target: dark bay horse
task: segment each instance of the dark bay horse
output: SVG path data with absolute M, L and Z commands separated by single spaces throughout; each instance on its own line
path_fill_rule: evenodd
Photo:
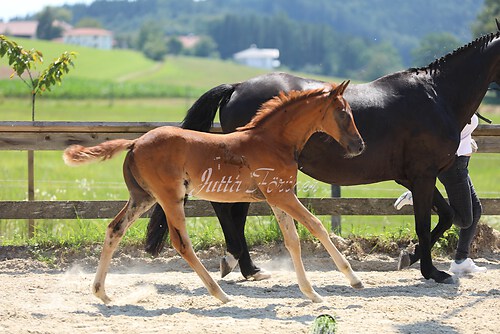
M 293 219 L 299 221 L 323 244 L 338 268 L 355 288 L 362 288 L 362 284 L 343 255 L 336 249 L 321 221 L 309 212 L 297 198 L 294 192 L 298 169 L 297 158 L 308 139 L 316 132 L 324 131 L 333 138 L 353 157 L 359 155 L 364 149 L 364 143 L 355 125 L 349 105 L 342 96 L 348 82 L 338 85 L 330 84 L 314 90 L 283 93 L 265 103 L 250 123 L 229 134 L 214 134 L 194 131 L 173 127 L 162 127 L 152 130 L 135 140 L 117 139 L 92 147 L 73 145 L 66 149 L 63 156 L 67 165 L 77 165 L 111 158 L 123 151 L 128 151 L 123 166 L 124 177 L 130 196 L 129 201 L 108 226 L 99 264 L 93 285 L 93 293 L 105 303 L 111 302 L 105 291 L 105 280 L 113 254 L 127 229 L 157 201 L 167 215 L 172 245 L 198 275 L 210 293 L 224 303 L 230 299 L 213 279 L 195 254 L 186 230 L 183 202 L 188 194 L 204 199 L 220 202 L 246 202 L 267 201 L 275 214 L 294 265 L 300 289 L 308 298 L 315 302 L 322 301 L 307 278 L 301 258 L 300 243 Z
M 350 103 L 356 123 L 367 145 L 365 153 L 353 159 L 342 159 L 343 149 L 335 142 L 325 142 L 320 134 L 313 135 L 298 158 L 301 171 L 320 181 L 340 185 L 366 184 L 393 179 L 413 192 L 415 224 L 419 244 L 411 258 L 411 264 L 421 259 L 421 272 L 424 277 L 439 282 L 451 282 L 450 275 L 435 268 L 431 258 L 431 247 L 452 224 L 449 206 L 435 186 L 436 176 L 451 164 L 459 143 L 460 131 L 470 119 L 482 100 L 490 83 L 500 83 L 500 36 L 498 32 L 483 36 L 421 68 L 413 68 L 382 77 L 372 82 L 349 86 L 344 95 Z M 208 131 L 219 108 L 223 132 L 230 132 L 249 121 L 261 103 L 282 91 L 309 89 L 322 86 L 323 82 L 298 77 L 282 73 L 274 73 L 261 76 L 236 84 L 223 84 L 208 91 L 197 100 L 189 111 L 183 123 L 183 127 L 201 131 Z M 212 203 L 223 229 L 229 252 L 238 260 L 242 274 L 248 278 L 259 274 L 259 269 L 250 258 L 244 236 L 244 226 L 249 203 Z M 163 237 L 166 227 L 158 217 L 162 217 L 161 207 L 156 207 L 148 227 L 146 250 L 156 255 L 163 245 Z M 431 235 L 431 211 L 433 207 L 438 212 L 439 220 Z

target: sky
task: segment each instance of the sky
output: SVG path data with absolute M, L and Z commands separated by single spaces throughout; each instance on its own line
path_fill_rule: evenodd
M 44 7 L 49 6 L 60 6 L 66 4 L 74 4 L 79 3 L 90 4 L 95 0 L 2 0 L 2 4 L 0 6 L 0 19 L 6 22 L 15 17 L 23 17 L 29 14 L 33 14 L 41 11 Z

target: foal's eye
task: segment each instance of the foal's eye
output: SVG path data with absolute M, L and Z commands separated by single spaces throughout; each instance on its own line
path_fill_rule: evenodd
M 347 118 L 347 113 L 345 109 L 341 109 L 343 110 L 340 110 L 339 115 L 340 119 L 344 120 L 345 119 Z

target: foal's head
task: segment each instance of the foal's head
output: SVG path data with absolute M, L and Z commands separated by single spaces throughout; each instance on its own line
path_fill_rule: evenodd
M 355 125 L 351 109 L 348 102 L 344 99 L 343 94 L 350 81 L 345 81 L 336 87 L 333 83 L 324 93 L 328 94 L 326 106 L 321 124 L 321 130 L 335 139 L 347 152 L 347 157 L 353 157 L 361 154 L 364 150 L 365 146 L 364 142 Z

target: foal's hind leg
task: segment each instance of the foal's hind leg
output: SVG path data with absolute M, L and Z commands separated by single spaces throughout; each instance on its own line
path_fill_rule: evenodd
M 284 238 L 285 246 L 289 252 L 292 259 L 297 277 L 300 290 L 310 299 L 314 302 L 321 302 L 323 301 L 321 297 L 314 289 L 306 276 L 305 269 L 301 257 L 301 250 L 299 237 L 292 217 L 277 207 L 271 206 L 278 222 Z
M 108 303 L 112 300 L 106 295 L 105 288 L 105 280 L 113 254 L 126 231 L 132 224 L 136 220 L 153 205 L 155 201 L 151 198 L 147 201 L 138 203 L 131 198 L 125 206 L 107 227 L 105 239 L 95 278 L 92 287 L 93 293 L 105 303 Z
M 196 255 L 193 248 L 188 234 L 186 229 L 184 208 L 182 200 L 176 200 L 176 198 L 184 198 L 181 196 L 175 196 L 175 190 L 162 189 L 162 191 L 159 197 L 159 202 L 165 211 L 170 232 L 170 237 L 172 245 L 183 258 L 198 275 L 211 295 L 212 295 L 220 300 L 224 303 L 228 302 L 230 299 L 213 279 Z
M 130 199 L 124 207 L 107 227 L 105 239 L 95 278 L 92 287 L 93 293 L 105 303 L 108 303 L 112 300 L 106 295 L 105 288 L 105 279 L 108 271 L 112 256 L 128 228 L 145 212 L 155 203 L 154 198 L 149 195 L 137 182 L 129 169 L 131 158 L 127 155 L 123 168 L 125 181 L 127 185 L 130 195 Z

